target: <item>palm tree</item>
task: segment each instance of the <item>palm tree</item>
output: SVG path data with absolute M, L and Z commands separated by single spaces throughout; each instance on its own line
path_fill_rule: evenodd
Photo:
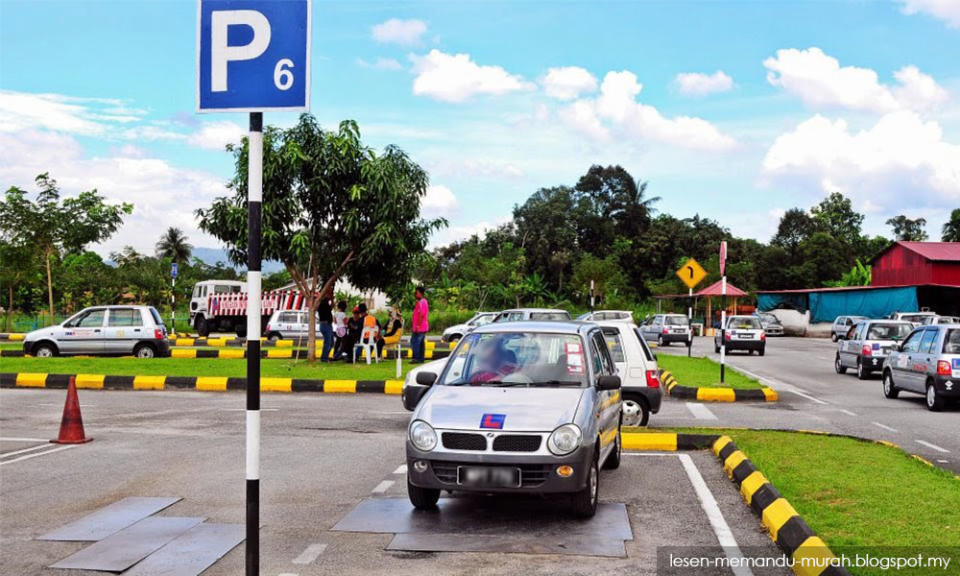
M 192 252 L 193 246 L 187 242 L 187 238 L 179 228 L 169 227 L 157 243 L 156 248 L 157 256 L 161 258 L 169 258 L 172 262 L 185 263 L 190 257 Z
M 942 241 L 947 242 L 960 242 L 960 208 L 952 210 L 949 220 L 942 228 Z

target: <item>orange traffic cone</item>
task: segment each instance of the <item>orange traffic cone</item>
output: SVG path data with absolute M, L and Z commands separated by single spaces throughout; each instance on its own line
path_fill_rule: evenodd
M 63 413 L 61 426 L 58 438 L 50 441 L 51 443 L 66 444 L 80 444 L 92 441 L 94 439 L 85 437 L 80 407 L 75 382 L 75 377 L 71 376 L 69 382 L 66 400 Z

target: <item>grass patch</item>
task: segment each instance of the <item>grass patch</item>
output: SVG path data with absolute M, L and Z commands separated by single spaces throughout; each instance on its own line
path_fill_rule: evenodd
M 897 574 L 960 574 L 960 483 L 950 472 L 924 464 L 897 448 L 849 438 L 776 431 L 760 431 L 701 428 L 654 429 L 636 428 L 629 431 L 708 433 L 729 435 L 821 538 L 825 540 L 835 554 L 871 551 L 875 556 L 898 557 L 914 556 L 918 554 L 953 557 L 949 571 L 922 569 L 917 571 L 901 570 Z M 851 572 L 859 576 L 890 574 L 878 569 L 851 568 Z
M 242 377 L 246 376 L 246 359 L 196 359 L 166 358 L 148 359 L 126 358 L 5 358 L 0 358 L 0 372 L 29 372 L 70 374 L 81 373 L 119 375 L 215 376 Z M 326 364 L 318 362 L 312 366 L 304 360 L 299 361 L 276 359 L 261 361 L 261 372 L 262 376 L 313 379 L 383 380 L 395 378 L 395 359 L 368 366 L 364 363 L 353 365 L 338 362 Z M 402 375 L 411 367 L 408 362 L 403 362 Z
M 719 380 L 720 376 L 720 364 L 710 359 L 701 357 L 690 357 L 661 354 L 657 356 L 658 368 L 671 371 L 676 378 L 678 385 L 690 387 L 721 387 Z M 756 380 L 748 377 L 734 370 L 727 364 L 725 372 L 725 382 L 722 386 L 737 389 L 759 389 L 762 385 Z

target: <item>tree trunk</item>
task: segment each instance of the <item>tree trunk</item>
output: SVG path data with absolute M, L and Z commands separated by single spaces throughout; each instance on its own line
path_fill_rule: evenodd
M 10 333 L 11 330 L 11 315 L 13 306 L 14 292 L 13 284 L 12 283 L 8 285 L 8 305 L 6 313 L 5 324 L 5 330 Z
M 50 318 L 50 325 L 54 325 L 54 305 L 52 287 L 52 277 L 50 259 L 52 255 L 52 250 L 48 247 L 45 251 L 45 260 L 47 281 L 49 310 Z
M 316 359 L 316 324 L 314 320 L 318 304 L 317 299 L 311 294 L 308 300 L 309 303 L 308 308 L 309 312 L 308 321 L 308 363 L 314 363 Z

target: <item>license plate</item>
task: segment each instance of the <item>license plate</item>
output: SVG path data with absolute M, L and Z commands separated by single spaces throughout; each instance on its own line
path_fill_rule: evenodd
M 736 336 L 740 339 L 746 340 L 753 339 L 755 335 L 751 334 L 740 334 Z
M 458 469 L 458 484 L 468 486 L 507 487 L 519 487 L 521 482 L 520 468 L 500 467 L 482 467 L 460 466 Z
M 678 334 L 682 334 L 686 332 L 682 329 L 675 329 L 674 328 L 673 333 Z

